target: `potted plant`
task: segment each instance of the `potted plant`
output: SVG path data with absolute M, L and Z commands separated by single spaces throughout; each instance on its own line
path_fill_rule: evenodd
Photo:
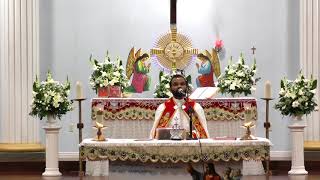
M 46 80 L 41 82 L 39 80 L 37 77 L 33 84 L 33 98 L 32 102 L 30 115 L 34 116 L 38 116 L 41 120 L 47 116 L 49 124 L 54 123 L 56 118 L 61 119 L 61 116 L 71 110 L 72 110 L 72 105 L 71 107 L 72 102 L 67 98 L 70 93 L 70 83 L 68 80 L 63 84 L 59 82 L 54 80 L 50 72 L 48 72 L 47 75 Z
M 90 86 L 91 86 L 93 90 L 95 90 L 99 97 L 121 97 L 121 95 L 123 91 L 128 85 L 128 79 L 125 73 L 125 71 L 122 65 L 122 60 L 118 57 L 116 61 L 117 62 L 111 62 L 111 60 L 107 52 L 104 62 L 100 63 L 95 59 L 90 56 L 90 62 L 92 66 L 93 70 L 89 80 Z
M 275 105 L 275 109 L 279 110 L 283 116 L 289 116 L 293 119 L 292 124 L 288 126 L 291 130 L 292 138 L 292 157 L 291 170 L 287 173 L 292 174 L 308 174 L 304 166 L 304 151 L 303 147 L 304 139 L 304 129 L 306 125 L 302 118 L 303 115 L 307 115 L 314 111 L 317 105 L 315 97 L 317 84 L 317 80 L 315 80 L 311 75 L 311 79 L 306 79 L 300 72 L 296 80 L 292 81 L 288 80 L 285 78 L 281 80 L 281 88 L 279 94 L 279 100 Z
M 63 84 L 59 82 L 54 80 L 50 72 L 48 72 L 47 76 L 45 81 L 40 82 L 38 78 L 34 81 L 32 94 L 33 96 L 30 115 L 34 116 L 38 116 L 41 120 L 45 117 L 47 117 L 47 124 L 43 127 L 46 132 L 46 165 L 45 172 L 41 175 L 46 176 L 61 176 L 58 165 L 58 136 L 59 130 L 61 126 L 57 124 L 57 118 L 61 119 L 61 116 L 71 110 L 72 110 L 71 102 L 68 98 L 70 91 L 70 83 L 68 80 Z
M 249 67 L 249 66 L 245 64 L 245 61 L 243 55 L 241 54 L 238 62 L 234 64 L 232 64 L 232 60 L 231 58 L 228 64 L 228 65 L 225 69 L 224 73 L 219 76 L 218 79 L 218 86 L 222 94 L 226 94 L 224 93 L 231 94 L 234 98 L 234 96 L 239 95 L 243 93 L 246 96 L 250 94 L 254 91 L 255 91 L 255 86 L 256 82 L 261 78 L 255 78 L 255 77 L 257 70 L 256 65 L 256 61 L 254 60 L 253 66 Z
M 280 83 L 281 87 L 279 94 L 279 100 L 275 105 L 275 109 L 279 110 L 283 116 L 291 116 L 295 118 L 301 120 L 302 115 L 307 115 L 314 111 L 317 105 L 316 101 L 315 96 L 317 85 L 317 80 L 311 76 L 311 79 L 306 79 L 300 72 L 296 80 L 292 81 L 286 79 L 286 78 L 282 79 Z

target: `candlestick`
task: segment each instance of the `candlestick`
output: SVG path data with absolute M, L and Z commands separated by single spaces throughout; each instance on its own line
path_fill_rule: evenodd
M 79 130 L 79 145 L 82 141 L 82 129 L 84 126 L 84 124 L 82 122 L 82 113 L 81 102 L 85 100 L 85 98 L 75 98 L 77 99 L 73 99 L 73 101 L 78 101 L 79 109 L 79 123 L 77 123 L 77 127 Z M 83 167 L 83 159 L 81 157 L 81 146 L 79 149 L 79 176 L 84 176 Z
M 264 93 L 265 97 L 266 98 L 268 99 L 271 98 L 271 85 L 270 81 L 266 81 L 265 84 L 265 95 Z
M 264 100 L 265 100 L 266 104 L 266 118 L 264 124 L 266 136 L 267 139 L 269 139 L 269 130 L 271 127 L 271 125 L 269 121 L 269 101 L 273 100 L 274 99 L 270 97 L 268 98 L 260 98 Z M 269 168 L 270 162 L 270 158 L 271 157 L 267 158 L 265 162 L 266 170 L 267 175 L 271 175 L 272 173 Z M 271 90 L 271 85 L 270 88 Z
M 252 116 L 251 115 L 251 108 L 249 107 L 245 107 L 244 115 L 244 119 L 246 123 L 247 122 L 251 121 Z
M 76 99 L 82 99 L 83 97 L 83 92 L 82 83 L 79 81 L 77 81 L 76 84 Z

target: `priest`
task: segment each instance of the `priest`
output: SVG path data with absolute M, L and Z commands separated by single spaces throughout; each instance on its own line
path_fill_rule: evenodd
M 192 130 L 193 128 L 192 136 L 195 138 L 210 138 L 208 133 L 206 120 L 203 108 L 197 103 L 191 100 L 186 96 L 188 87 L 188 83 L 186 79 L 182 74 L 176 74 L 172 76 L 170 83 L 170 90 L 174 97 L 172 97 L 158 107 L 155 114 L 155 120 L 150 134 L 150 138 L 156 138 L 156 128 L 167 128 L 176 127 L 181 128 L 186 130 L 187 134 L 191 133 L 190 132 L 190 114 L 192 114 Z

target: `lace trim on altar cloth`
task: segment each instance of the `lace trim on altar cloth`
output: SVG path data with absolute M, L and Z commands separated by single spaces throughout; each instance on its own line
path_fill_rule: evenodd
M 139 148 L 134 147 L 130 148 L 114 147 L 108 147 L 107 149 L 103 149 L 96 147 L 86 147 L 81 149 L 81 157 L 87 157 L 88 159 L 93 161 L 98 160 L 105 160 L 107 159 L 112 161 L 119 160 L 124 161 L 128 160 L 133 161 L 138 161 L 145 162 L 149 161 L 154 162 L 163 162 L 161 163 L 171 162 L 175 163 L 182 162 L 198 162 L 202 160 L 206 162 L 209 161 L 217 161 L 221 160 L 226 161 L 235 160 L 233 161 L 246 160 L 261 160 L 269 158 L 269 146 L 249 147 L 203 147 L 202 152 L 203 150 L 202 157 L 199 152 L 199 149 L 184 147 L 185 148 L 170 147 L 162 148 L 158 147 L 154 147 L 144 148 L 143 150 L 139 150 Z
M 111 176 L 124 173 L 132 176 L 136 176 L 138 175 L 144 177 L 150 176 L 151 177 L 167 176 L 170 175 L 174 177 L 177 176 L 185 176 L 186 178 L 190 178 L 190 174 L 186 170 L 187 164 L 183 163 L 144 163 L 125 161 L 127 162 L 117 161 L 111 162 L 107 161 L 86 161 L 86 175 L 97 176 Z M 264 174 L 264 170 L 261 161 L 255 161 L 252 160 L 248 161 L 242 161 L 244 162 L 234 161 L 224 162 L 222 161 L 214 163 L 216 172 L 222 177 L 225 175 L 227 169 L 240 170 L 241 175 L 260 175 Z M 203 163 L 200 162 L 196 164 L 194 163 L 192 164 L 193 168 L 199 172 L 203 172 Z
M 221 160 L 226 161 L 232 160 L 239 161 L 240 159 L 247 160 L 261 160 L 269 158 L 270 148 L 271 142 L 264 138 L 258 138 L 258 140 L 247 141 L 235 140 L 234 141 L 205 139 L 200 140 L 202 148 L 199 147 L 199 141 L 195 140 L 187 141 L 153 140 L 149 140 L 137 141 L 133 139 L 109 139 L 106 141 L 100 142 L 92 141 L 92 139 L 85 139 L 80 145 L 80 154 L 83 159 L 93 160 L 103 160 L 107 159 L 113 161 L 118 160 L 127 161 L 125 160 L 147 162 L 147 161 L 156 162 L 171 162 L 175 163 L 180 162 L 199 162 L 200 160 L 207 161 L 217 161 Z

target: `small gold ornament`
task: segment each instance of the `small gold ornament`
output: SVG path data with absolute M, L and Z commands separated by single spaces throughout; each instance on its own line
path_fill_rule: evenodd
M 102 129 L 106 128 L 107 127 L 102 124 L 98 122 L 96 122 L 96 126 L 92 126 L 96 128 L 97 128 L 98 132 L 97 130 L 97 136 L 92 140 L 97 141 L 106 141 L 106 139 L 102 133 Z
M 251 134 L 251 130 L 249 129 L 255 126 L 253 122 L 254 121 L 249 121 L 251 122 L 247 122 L 242 125 L 242 127 L 246 128 L 246 133 L 243 137 L 242 136 L 240 140 L 256 140 L 257 138 L 252 135 Z

